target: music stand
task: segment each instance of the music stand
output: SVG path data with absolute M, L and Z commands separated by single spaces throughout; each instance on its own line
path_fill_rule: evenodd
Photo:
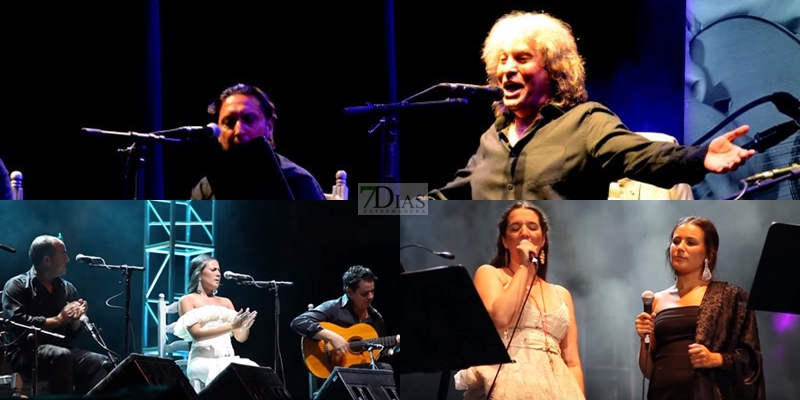
M 503 364 L 512 362 L 502 341 L 465 268 L 461 265 L 452 265 L 402 273 L 400 277 L 401 287 L 404 287 L 404 315 L 401 350 L 397 354 L 400 374 L 442 372 L 437 399 L 442 400 L 446 398 L 452 370 L 460 370 L 474 366 Z
M 769 228 L 760 259 L 750 292 L 747 305 L 748 309 L 800 315 L 800 297 L 793 279 L 789 279 L 794 272 L 790 265 L 796 264 L 796 257 L 797 247 L 800 242 L 800 225 L 775 222 Z
M 278 156 L 264 138 L 260 137 L 239 145 L 226 151 L 218 147 L 212 150 L 209 160 L 209 165 L 206 177 L 217 199 L 226 200 L 295 200 L 294 195 L 281 168 Z

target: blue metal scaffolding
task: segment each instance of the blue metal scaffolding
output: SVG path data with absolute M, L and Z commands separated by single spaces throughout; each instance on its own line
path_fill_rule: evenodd
M 158 354 L 158 306 L 159 294 L 163 293 L 168 302 L 176 301 L 185 294 L 185 289 L 188 283 L 190 260 L 197 255 L 206 254 L 214 255 L 215 242 L 214 233 L 215 201 L 145 201 L 145 268 L 143 288 L 145 303 L 143 309 L 142 340 L 142 354 Z

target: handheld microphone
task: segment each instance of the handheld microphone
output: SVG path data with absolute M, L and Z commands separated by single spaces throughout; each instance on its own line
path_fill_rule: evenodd
M 648 290 L 642 293 L 643 311 L 648 314 L 652 314 L 652 304 L 654 300 L 654 293 Z M 645 344 L 650 345 L 650 335 L 646 333 L 645 338 Z
M 439 85 L 455 92 L 462 92 L 468 95 L 481 95 L 486 96 L 494 100 L 498 100 L 502 99 L 503 95 L 502 89 L 496 86 L 453 83 L 442 83 Z
M 539 265 L 539 261 L 536 254 L 532 251 L 528 253 L 529 261 L 533 264 L 538 267 Z M 521 242 L 526 242 L 531 243 L 529 240 L 525 239 Z
M 90 264 L 95 260 L 101 260 L 101 258 L 100 257 L 88 256 L 81 254 L 79 254 L 75 257 L 76 261 L 77 261 L 85 263 Z
M 4 244 L 0 244 L 0 249 L 13 253 L 16 253 L 16 249 L 10 246 Z
M 792 165 L 780 168 L 773 169 L 768 171 L 758 173 L 743 179 L 747 182 L 752 182 L 761 180 L 766 179 L 770 179 L 793 173 L 800 173 L 800 163 L 793 163 Z
M 253 280 L 252 276 L 236 273 L 229 271 L 225 271 L 223 275 L 224 279 L 235 280 L 241 279 L 248 280 Z

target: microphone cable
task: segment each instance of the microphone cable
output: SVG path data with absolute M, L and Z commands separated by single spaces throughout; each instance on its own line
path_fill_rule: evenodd
M 86 327 L 90 324 L 95 328 L 93 329 L 97 332 L 96 337 L 93 334 L 92 337 L 99 346 L 107 352 L 109 357 L 109 361 L 111 362 L 114 367 L 118 366 L 119 359 L 121 358 L 120 355 L 108 348 L 105 342 L 100 333 L 100 331 L 95 324 L 91 322 L 87 318 Z M 81 322 L 83 325 L 84 323 L 82 320 Z
M 519 311 L 516 322 L 513 329 L 510 337 L 506 346 L 506 351 L 508 352 L 514 336 L 517 331 L 518 326 L 520 322 L 522 314 L 525 308 L 532 289 L 535 284 L 538 277 L 538 260 L 537 262 L 537 266 L 534 273 L 535 275 L 533 281 L 528 289 L 525 297 Z M 501 369 L 503 365 L 499 363 L 498 368 L 489 390 L 488 391 L 485 399 L 489 400 L 494 388 Z M 517 361 L 512 360 L 513 364 Z
M 648 340 L 646 340 L 645 343 L 645 366 L 644 370 L 647 371 L 648 369 L 650 358 L 651 357 L 650 352 L 650 344 Z M 643 371 L 642 382 L 642 400 L 646 399 L 645 398 L 645 383 L 646 377 Z M 652 340 L 652 338 L 649 339 Z M 652 370 L 651 373 L 652 375 Z

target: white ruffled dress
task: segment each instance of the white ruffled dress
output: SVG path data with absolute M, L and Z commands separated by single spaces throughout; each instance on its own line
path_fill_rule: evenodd
M 223 370 L 231 363 L 258 366 L 255 362 L 235 355 L 231 340 L 232 332 L 195 342 L 187 328 L 199 323 L 203 327 L 213 327 L 233 322 L 237 315 L 236 311 L 223 306 L 213 305 L 206 305 L 191 310 L 179 318 L 174 327 L 174 334 L 180 338 L 192 342 L 187 365 L 187 377 L 191 380 L 200 380 L 205 386 L 209 383 Z

